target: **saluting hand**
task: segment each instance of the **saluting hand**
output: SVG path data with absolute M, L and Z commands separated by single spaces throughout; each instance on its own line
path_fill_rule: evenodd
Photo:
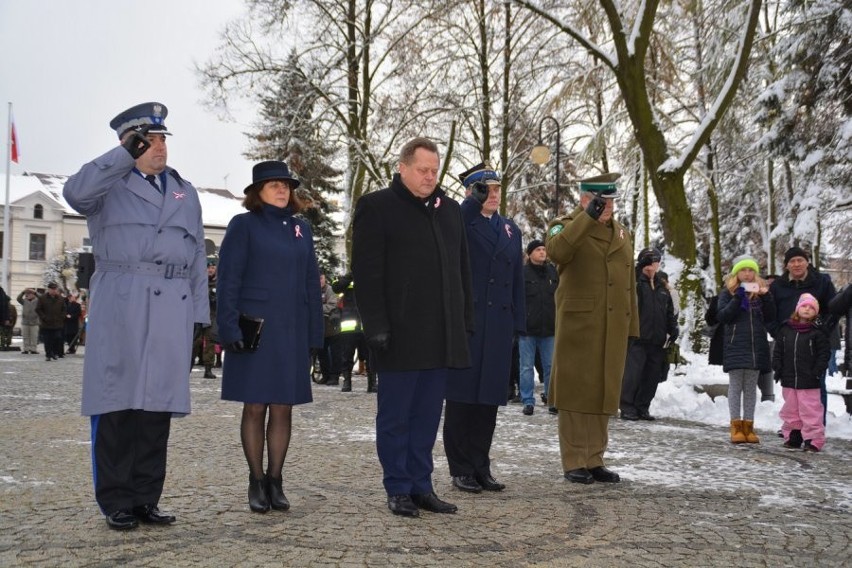
M 122 142 L 122 146 L 128 151 L 133 159 L 137 159 L 147 151 L 151 144 L 147 139 L 146 136 L 151 127 L 149 126 L 144 126 L 136 130 L 132 131 L 128 133 Z

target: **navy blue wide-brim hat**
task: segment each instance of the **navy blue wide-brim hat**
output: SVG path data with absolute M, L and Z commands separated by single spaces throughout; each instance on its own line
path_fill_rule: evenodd
M 501 179 L 499 173 L 498 173 L 485 163 L 480 163 L 464 172 L 459 174 L 458 178 L 464 187 L 467 188 L 475 182 L 492 183 L 499 183 Z
M 579 188 L 581 192 L 590 192 L 595 193 L 604 198 L 614 199 L 619 197 L 616 181 L 620 178 L 621 174 L 613 172 L 599 175 L 579 180 Z
M 111 120 L 109 124 L 111 128 L 115 130 L 118 135 L 119 139 L 130 130 L 137 130 L 145 126 L 149 126 L 149 132 L 155 132 L 158 134 L 171 135 L 164 123 L 164 121 L 168 113 L 167 107 L 161 103 L 155 102 L 147 102 L 132 107 L 124 111 Z
M 252 172 L 253 182 L 244 189 L 244 194 L 246 194 L 255 187 L 259 187 L 264 182 L 274 180 L 286 181 L 290 183 L 291 190 L 295 190 L 300 185 L 300 181 L 290 172 L 286 162 L 274 161 L 265 161 L 254 165 Z

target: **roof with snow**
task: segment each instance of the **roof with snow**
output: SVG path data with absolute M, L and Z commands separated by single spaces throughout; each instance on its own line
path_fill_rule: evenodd
M 20 175 L 11 174 L 9 187 L 10 199 L 10 205 L 36 192 L 40 192 L 61 206 L 67 215 L 79 215 L 65 200 L 62 194 L 63 187 L 69 176 L 65 175 L 41 173 L 37 172 L 26 172 Z M 205 226 L 226 227 L 232 217 L 245 211 L 241 204 L 242 200 L 225 189 L 196 187 L 201 205 L 203 222 Z M 5 173 L 0 173 L 1 179 L 5 179 Z M 4 203 L 4 198 L 0 200 L 0 205 Z

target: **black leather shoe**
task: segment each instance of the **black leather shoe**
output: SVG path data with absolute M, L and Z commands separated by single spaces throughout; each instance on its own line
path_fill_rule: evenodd
M 590 472 L 590 471 L 584 468 L 579 469 L 571 470 L 564 473 L 565 478 L 572 482 L 586 484 L 590 484 L 594 483 L 595 479 Z
M 273 509 L 286 511 L 290 509 L 290 504 L 283 491 L 283 481 L 281 477 L 275 478 L 267 475 L 266 480 L 266 487 L 269 504 Z
M 644 412 L 640 411 L 637 417 L 641 420 L 652 421 L 656 420 L 656 418 L 648 412 Z
M 616 473 L 603 466 L 599 466 L 589 470 L 589 472 L 595 481 L 614 483 L 620 482 L 620 476 Z
M 497 482 L 490 474 L 486 476 L 477 476 L 476 480 L 483 489 L 489 491 L 501 491 L 506 488 L 505 484 Z
M 128 511 L 120 510 L 112 513 L 106 516 L 106 523 L 111 529 L 118 530 L 126 530 L 135 529 L 139 523 L 136 517 Z
M 534 411 L 534 406 L 530 404 L 526 405 L 524 405 L 522 413 L 527 416 L 533 415 Z
M 412 500 L 411 496 L 406 494 L 388 496 L 387 502 L 389 510 L 395 515 L 411 517 L 419 517 L 419 510 Z
M 248 498 L 250 509 L 255 512 L 261 513 L 265 513 L 270 510 L 270 505 L 268 497 L 266 493 L 266 487 L 265 478 L 256 479 L 250 476 L 250 479 L 248 489 Z
M 418 508 L 437 513 L 455 513 L 458 509 L 456 505 L 444 501 L 437 497 L 436 493 L 432 492 L 427 494 L 417 494 L 411 495 L 411 500 Z
M 482 487 L 473 476 L 454 476 L 452 479 L 452 485 L 458 489 L 466 492 L 479 493 L 482 491 Z
M 549 407 L 548 410 L 549 414 L 554 415 L 558 415 L 558 409 L 555 407 Z
M 621 419 L 624 420 L 635 421 L 639 420 L 639 415 L 634 413 L 626 412 L 622 412 L 620 416 Z
M 156 505 L 146 505 L 133 508 L 133 514 L 140 522 L 151 524 L 170 524 L 176 522 L 176 516 L 166 513 L 160 511 Z

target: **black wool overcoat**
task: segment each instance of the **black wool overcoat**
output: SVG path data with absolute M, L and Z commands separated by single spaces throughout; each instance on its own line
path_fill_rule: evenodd
M 444 368 L 464 368 L 470 365 L 467 334 L 474 331 L 470 267 L 467 242 L 459 205 L 439 188 L 425 201 L 413 195 L 402 183 L 397 173 L 389 188 L 362 196 L 356 204 L 353 221 L 352 267 L 357 301 L 365 334 L 368 339 L 380 333 L 390 333 L 389 350 L 373 352 L 376 371 L 402 371 Z

